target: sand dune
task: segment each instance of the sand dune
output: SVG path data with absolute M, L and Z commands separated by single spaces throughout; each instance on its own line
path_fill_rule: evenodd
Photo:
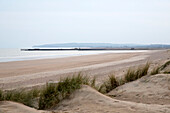
M 170 105 L 165 105 L 151 104 L 135 103 L 137 102 L 124 101 L 116 99 L 114 99 L 100 93 L 94 89 L 88 86 L 84 85 L 81 89 L 75 91 L 70 97 L 66 99 L 61 102 L 56 106 L 47 111 L 39 111 L 21 104 L 13 102 L 5 101 L 0 102 L 0 113 L 169 113 L 170 111 Z
M 59 111 L 63 111 L 71 113 L 169 113 L 170 111 L 170 105 L 158 105 L 154 104 L 152 105 L 139 103 L 122 101 L 120 100 L 113 99 L 98 92 L 92 88 L 88 86 L 84 86 L 79 90 L 75 91 L 70 97 L 70 98 L 63 101 L 57 106 L 50 110 Z
M 49 113 L 51 112 L 43 111 L 39 111 L 33 108 L 31 108 L 19 103 L 8 101 L 0 101 L 0 113 Z
M 115 89 L 108 94 L 110 96 L 116 99 L 130 101 L 141 103 L 151 104 L 170 105 L 170 74 L 160 74 L 156 75 L 150 75 L 141 78 L 141 79 L 128 83 Z

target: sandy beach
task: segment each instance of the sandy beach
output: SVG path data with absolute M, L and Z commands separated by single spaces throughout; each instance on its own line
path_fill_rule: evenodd
M 142 54 L 143 53 L 130 53 L 124 54 L 119 53 L 121 54 L 108 54 L 90 55 L 79 56 L 63 58 L 48 59 L 36 60 L 22 61 L 18 61 L 10 62 L 0 63 L 0 78 L 16 76 L 21 76 L 19 75 L 38 73 L 43 72 L 56 71 L 60 70 L 73 68 L 87 66 L 92 65 L 105 63 L 109 62 L 118 61 L 126 59 Z
M 91 55 L 79 56 L 64 58 L 48 59 L 38 60 L 20 61 L 12 62 L 0 63 L 0 88 L 4 90 L 18 89 L 40 87 L 44 85 L 50 81 L 58 81 L 62 78 L 67 76 L 71 76 L 77 73 L 81 72 L 85 75 L 92 77 L 96 77 L 97 84 L 101 83 L 109 76 L 107 75 L 113 74 L 117 77 L 122 77 L 129 67 L 135 67 L 144 64 L 149 61 L 151 64 L 151 68 L 163 64 L 170 59 L 170 50 L 150 50 L 150 51 L 134 53 L 117 53 L 107 54 Z M 8 101 L 0 101 L 0 113 L 2 113 L 5 111 L 8 113 L 21 113 L 25 112 L 42 113 L 66 113 L 64 112 L 73 113 L 102 113 L 106 112 L 110 113 L 114 112 L 129 113 L 170 113 L 170 96 L 169 98 L 170 91 L 170 87 L 169 82 L 170 78 L 169 74 L 156 74 L 158 75 L 150 76 L 148 75 L 140 79 L 123 85 L 119 87 L 104 95 L 98 92 L 94 89 L 88 86 L 83 86 L 81 89 L 77 90 L 66 99 L 65 99 L 57 105 L 50 109 L 46 111 L 37 110 L 29 107 L 22 104 Z M 170 67 L 167 67 L 168 70 Z
M 13 89 L 22 87 L 30 87 L 44 84 L 52 80 L 52 81 L 56 81 L 63 77 L 67 76 L 72 75 L 77 72 L 82 72 L 88 75 L 89 76 L 96 76 L 99 82 L 106 78 L 103 76 L 106 76 L 110 74 L 114 74 L 117 76 L 121 76 L 122 74 L 128 67 L 137 65 L 145 63 L 148 61 L 151 61 L 156 63 L 160 63 L 169 58 L 169 54 L 167 50 L 159 51 L 154 50 L 156 51 L 150 51 L 134 53 L 112 53 L 108 54 L 90 55 L 78 56 L 65 58 L 47 59 L 40 60 L 18 61 L 12 62 L 0 63 L 0 88 L 5 89 Z
M 0 3 L 0 113 L 170 113 L 170 22 L 170 0 L 154 0 L 150 1 L 146 0 L 84 0 L 83 1 L 77 0 L 21 0 L 9 0 L 1 0 Z

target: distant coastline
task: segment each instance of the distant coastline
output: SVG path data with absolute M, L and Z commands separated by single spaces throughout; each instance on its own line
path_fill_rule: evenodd
M 76 48 L 70 49 L 72 48 L 68 49 L 63 48 L 61 49 L 53 49 L 55 48 L 47 49 L 42 49 L 44 48 L 39 49 L 35 48 L 37 49 L 21 49 L 21 51 L 103 51 L 107 50 L 105 51 L 112 50 L 152 50 L 148 48 Z M 156 47 L 155 50 L 157 50 Z
M 36 45 L 32 47 L 35 49 L 21 49 L 24 50 L 34 50 L 38 51 L 37 50 L 41 51 L 46 50 L 80 50 L 78 51 L 85 50 L 144 50 L 161 49 L 170 49 L 170 45 L 166 44 L 147 44 L 149 45 L 145 44 L 120 44 L 104 43 L 59 43 L 57 44 L 52 44 Z M 44 49 L 47 48 L 49 49 Z M 65 49 L 66 48 L 68 49 Z

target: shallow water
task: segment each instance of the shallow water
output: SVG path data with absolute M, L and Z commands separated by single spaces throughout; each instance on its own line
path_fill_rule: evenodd
M 10 49 L 2 48 L 4 49 L 0 49 L 0 62 L 5 62 L 16 61 L 31 60 L 38 59 L 55 58 L 67 57 L 74 56 L 90 55 L 94 54 L 109 53 L 123 53 L 140 52 L 146 52 L 146 50 L 117 50 L 101 51 L 20 51 L 20 49 Z

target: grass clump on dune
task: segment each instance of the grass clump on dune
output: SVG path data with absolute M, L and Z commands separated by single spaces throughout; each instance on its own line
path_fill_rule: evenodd
M 170 66 L 170 60 L 168 61 L 160 67 L 160 71 L 161 70 L 165 69 L 169 64 Z
M 130 68 L 129 68 L 126 74 L 125 73 L 125 78 L 123 78 L 127 81 L 125 82 L 130 82 L 135 80 L 137 76 L 135 70 L 134 70 Z
M 28 106 L 33 107 L 33 101 L 37 96 L 38 98 L 38 94 L 35 92 L 39 92 L 35 89 L 34 90 L 26 91 L 10 91 L 4 92 L 0 91 L 0 100 L 4 100 L 13 101 L 17 102 L 22 103 Z
M 153 75 L 158 74 L 168 66 L 170 65 L 170 61 L 165 62 L 162 66 L 158 66 L 153 69 L 150 74 Z M 168 71 L 163 71 L 164 74 L 169 74 L 170 72 Z
M 159 74 L 160 72 L 160 67 L 159 66 L 154 68 L 153 69 L 150 74 L 151 75 Z
M 170 65 L 170 60 L 164 63 L 164 64 L 160 67 L 160 69 L 159 69 L 161 72 L 163 70 L 165 71 L 163 72 L 164 74 L 170 74 L 170 70 L 166 70 L 165 68 L 168 67 Z M 164 69 L 165 69 L 165 70 Z
M 102 93 L 107 93 L 121 85 L 122 85 L 129 82 L 134 81 L 146 75 L 147 75 L 149 68 L 150 64 L 148 63 L 147 63 L 143 66 L 139 66 L 136 70 L 131 68 L 129 68 L 127 72 L 124 76 L 123 78 L 117 78 L 113 75 L 109 76 L 109 78 L 99 87 L 98 91 Z
M 126 83 L 129 82 L 136 80 L 146 75 L 147 75 L 149 68 L 150 64 L 148 63 L 147 63 L 143 66 L 139 66 L 136 70 L 131 68 L 129 68 L 129 69 L 126 74 L 125 73 L 124 79 Z
M 8 91 L 1 91 L 0 89 L 0 101 L 6 100 L 11 101 L 22 103 L 25 105 L 32 107 L 35 107 L 34 104 L 38 102 L 38 107 L 37 105 L 36 108 L 41 109 L 48 109 L 52 107 L 61 101 L 65 98 L 69 96 L 71 93 L 77 89 L 80 89 L 82 85 L 91 85 L 95 87 L 95 79 L 91 81 L 90 80 L 87 76 L 83 76 L 79 73 L 77 76 L 67 77 L 63 79 L 62 79 L 57 83 L 47 83 L 46 87 L 45 87 L 40 90 L 35 89 L 27 91 L 20 90 L 14 91 L 16 90 Z
M 170 74 L 170 71 L 165 71 L 164 74 Z
M 110 75 L 108 80 L 105 81 L 104 84 L 103 84 L 106 89 L 106 91 L 105 89 L 106 93 L 110 92 L 110 91 L 119 86 L 119 82 L 118 81 L 114 75 Z
M 89 83 L 89 78 L 87 76 L 83 76 L 79 74 L 78 76 L 68 77 L 64 79 L 62 79 L 59 83 L 55 84 L 47 84 L 46 88 L 42 91 L 40 96 L 39 103 L 39 109 L 48 109 L 52 107 L 58 103 L 62 100 L 67 97 L 74 91 L 77 89 L 82 88 L 80 87 L 84 84 L 88 85 Z
M 43 109 L 48 108 L 55 104 L 59 102 L 58 98 L 57 97 L 59 93 L 56 91 L 56 86 L 53 84 L 49 84 L 51 85 L 47 85 L 45 89 L 41 92 L 39 100 L 39 109 Z
M 119 82 L 117 78 L 113 75 L 110 75 L 106 81 L 99 87 L 98 91 L 102 93 L 107 93 L 119 86 Z
M 90 85 L 90 86 L 96 89 L 97 89 L 96 84 L 96 77 L 95 77 L 91 80 Z
M 0 101 L 4 100 L 3 95 L 3 93 L 0 89 Z

